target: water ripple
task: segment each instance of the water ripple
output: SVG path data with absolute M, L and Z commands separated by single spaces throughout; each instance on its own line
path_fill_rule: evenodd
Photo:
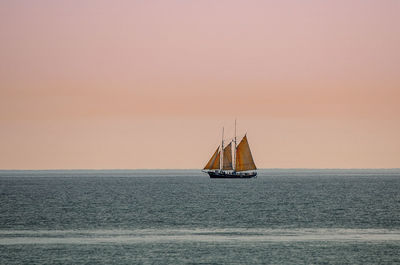
M 239 242 L 243 243 L 248 242 L 299 242 L 322 241 L 351 242 L 373 242 L 400 241 L 400 230 L 378 229 L 343 229 L 339 228 L 335 229 L 255 229 L 234 228 L 230 229 L 149 229 L 127 230 L 0 230 L 0 245 L 29 244 L 118 244 L 154 243 L 173 242 Z

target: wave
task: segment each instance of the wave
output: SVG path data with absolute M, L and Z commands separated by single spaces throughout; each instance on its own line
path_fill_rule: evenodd
M 351 229 L 333 228 L 327 229 L 323 228 L 319 229 L 258 229 L 232 228 L 222 229 L 218 228 L 212 229 L 148 229 L 126 230 L 0 230 L 0 245 L 31 244 L 123 244 L 156 243 L 203 242 L 249 243 L 254 242 L 300 242 L 325 241 L 348 242 L 371 242 L 400 241 L 400 229 Z

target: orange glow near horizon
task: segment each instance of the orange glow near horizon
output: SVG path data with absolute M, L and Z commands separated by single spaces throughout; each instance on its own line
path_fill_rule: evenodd
M 218 145 L 222 126 L 232 135 L 234 119 L 238 118 L 238 134 L 247 132 L 256 164 L 260 168 L 400 168 L 400 26 L 400 2 L 388 0 L 380 1 L 296 1 L 292 0 L 274 1 L 118 1 L 21 1 L 0 2 L 0 169 L 202 168 Z

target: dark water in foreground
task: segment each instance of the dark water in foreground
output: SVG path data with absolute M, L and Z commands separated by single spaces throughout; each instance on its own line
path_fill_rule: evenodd
M 214 264 L 257 264 L 262 263 L 281 264 L 389 264 L 400 263 L 400 169 L 387 170 L 261 170 L 257 179 L 209 179 L 207 175 L 194 170 L 98 171 L 0 171 L 0 264 L 84 264 L 88 263 L 119 264 L 182 264 L 191 263 Z

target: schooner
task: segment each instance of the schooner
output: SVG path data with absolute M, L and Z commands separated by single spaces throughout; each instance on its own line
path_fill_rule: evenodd
M 251 178 L 257 176 L 256 168 L 247 139 L 246 133 L 237 146 L 236 142 L 236 120 L 235 122 L 235 135 L 234 139 L 230 141 L 228 145 L 224 148 L 224 128 L 222 131 L 222 141 L 220 146 L 218 146 L 216 150 L 202 171 L 209 174 L 210 178 Z M 233 150 L 233 160 L 232 157 L 232 148 Z

